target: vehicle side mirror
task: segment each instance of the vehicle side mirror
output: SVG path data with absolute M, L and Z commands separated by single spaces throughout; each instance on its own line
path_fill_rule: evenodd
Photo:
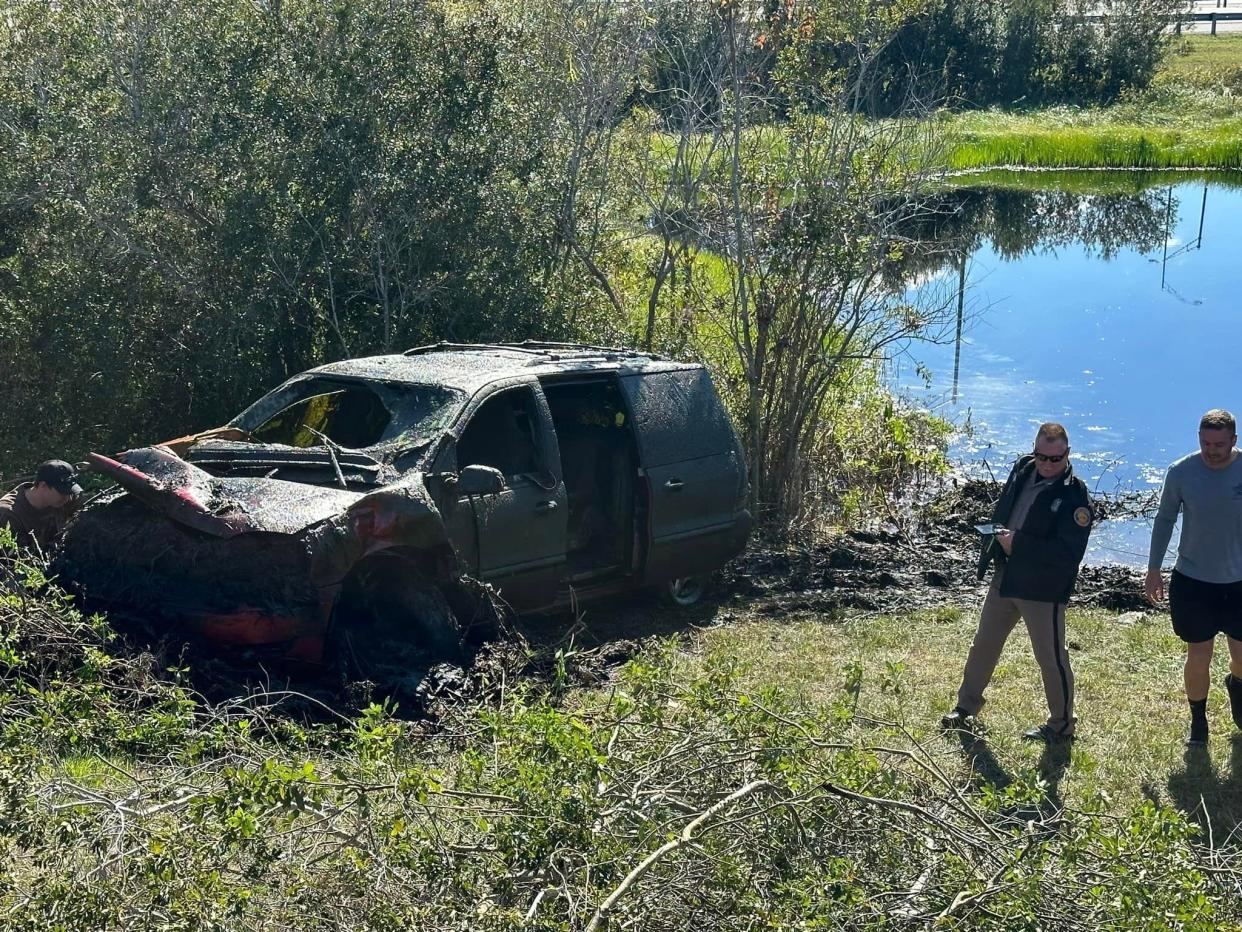
M 505 490 L 506 484 L 503 474 L 497 469 L 483 465 L 471 465 L 462 469 L 458 474 L 455 491 L 460 495 L 488 495 L 497 494 Z

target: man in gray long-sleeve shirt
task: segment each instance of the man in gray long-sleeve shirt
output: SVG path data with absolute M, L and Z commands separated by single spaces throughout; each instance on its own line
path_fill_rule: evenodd
M 1209 737 L 1206 707 L 1215 635 L 1225 632 L 1230 653 L 1230 673 L 1224 678 L 1235 724 L 1242 729 L 1242 459 L 1236 446 L 1236 421 L 1230 412 L 1215 408 L 1202 416 L 1199 428 L 1199 452 L 1185 456 L 1170 466 L 1163 485 L 1159 509 L 1153 526 L 1145 588 L 1148 599 L 1156 603 L 1165 597 L 1161 567 L 1179 511 L 1183 515 L 1178 557 L 1169 584 L 1170 612 L 1175 633 L 1188 645 L 1183 678 L 1192 717 L 1187 746 L 1205 746 Z

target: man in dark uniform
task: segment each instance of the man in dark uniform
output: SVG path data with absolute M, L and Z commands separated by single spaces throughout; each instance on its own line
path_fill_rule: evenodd
M 980 580 L 994 563 L 993 578 L 966 663 L 956 707 L 941 720 L 945 727 L 968 727 L 984 703 L 983 692 L 989 684 L 1004 645 L 1020 617 L 1025 622 L 1042 678 L 1050 715 L 1046 723 L 1026 731 L 1023 738 L 1048 742 L 1073 739 L 1076 723 L 1073 708 L 1073 675 L 1066 647 L 1065 611 L 1086 547 L 1094 515 L 1085 484 L 1072 473 L 1067 432 L 1059 423 L 1044 423 L 1037 432 L 1034 452 L 1021 457 L 1014 465 L 991 517 L 1000 527 L 986 539 L 977 565 Z
M 8 528 L 21 546 L 45 552 L 62 531 L 70 516 L 77 510 L 78 498 L 82 492 L 73 466 L 61 460 L 48 460 L 38 467 L 33 482 L 24 483 L 0 498 L 0 528 Z

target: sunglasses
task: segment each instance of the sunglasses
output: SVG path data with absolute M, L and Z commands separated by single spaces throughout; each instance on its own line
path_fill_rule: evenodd
M 1068 448 L 1064 453 L 1055 455 L 1049 455 L 1041 453 L 1037 451 L 1032 451 L 1036 461 L 1056 464 L 1061 462 L 1070 453 Z

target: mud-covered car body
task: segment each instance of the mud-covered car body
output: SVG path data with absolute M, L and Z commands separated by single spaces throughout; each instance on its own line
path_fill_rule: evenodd
M 170 444 L 91 460 L 125 490 L 86 510 L 67 532 L 57 569 L 97 603 L 177 620 L 223 645 L 270 645 L 301 659 L 319 661 L 332 628 L 343 624 L 342 606 L 361 601 L 397 620 L 428 613 L 427 590 L 467 628 L 472 603 L 461 587 L 463 579 L 483 581 L 517 610 L 546 609 L 704 573 L 720 566 L 744 547 L 751 527 L 741 446 L 704 368 L 645 354 L 570 345 L 529 343 L 517 345 L 441 345 L 326 365 L 290 379 L 245 410 L 225 428 Z

